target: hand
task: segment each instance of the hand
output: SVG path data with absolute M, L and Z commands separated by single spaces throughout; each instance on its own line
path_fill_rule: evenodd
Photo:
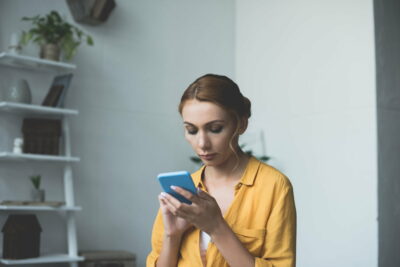
M 181 202 L 169 194 L 165 194 L 163 198 L 164 198 L 167 210 L 174 215 L 191 223 L 198 228 L 210 235 L 224 222 L 224 218 L 216 200 L 210 195 L 200 189 L 199 190 L 197 195 L 195 195 L 190 192 L 179 187 L 171 187 L 172 189 L 192 202 L 191 205 Z
M 159 198 L 160 207 L 161 209 L 164 227 L 164 234 L 168 236 L 181 236 L 186 230 L 192 226 L 193 225 L 188 222 L 182 218 L 178 217 L 171 213 L 167 207 L 166 201 L 163 196 L 163 193 L 161 193 L 158 198 Z

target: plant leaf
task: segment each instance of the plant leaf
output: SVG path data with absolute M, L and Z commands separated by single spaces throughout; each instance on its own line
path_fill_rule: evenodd
M 193 156 L 190 157 L 191 161 L 193 161 L 195 163 L 201 163 L 202 162 L 200 158 Z
M 87 36 L 87 44 L 93 46 L 94 44 L 93 40 L 91 36 Z

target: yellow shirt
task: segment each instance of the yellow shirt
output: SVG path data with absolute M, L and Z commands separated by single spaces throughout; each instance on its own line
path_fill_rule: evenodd
M 272 167 L 259 161 L 255 158 L 251 157 L 243 175 L 235 188 L 235 196 L 224 218 L 238 238 L 242 243 L 255 258 L 255 267 L 294 267 L 296 258 L 296 212 L 292 186 L 288 178 L 280 172 Z M 177 267 L 203 267 L 200 253 L 200 229 L 192 228 L 183 234 Z M 163 239 L 163 228 L 162 215 L 159 209 L 154 223 L 152 235 L 152 250 L 147 259 L 147 267 L 154 267 L 161 250 Z M 207 267 L 222 267 L 229 266 L 218 250 L 214 243 L 210 242 L 206 253 Z M 196 186 L 204 188 L 201 178 L 204 166 L 191 175 Z

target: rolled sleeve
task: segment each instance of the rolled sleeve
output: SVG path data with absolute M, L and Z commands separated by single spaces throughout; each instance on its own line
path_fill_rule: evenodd
M 263 256 L 255 259 L 255 267 L 295 267 L 296 263 L 296 210 L 294 200 L 293 190 L 290 183 L 285 189 L 273 209 L 270 217 L 268 221 L 266 235 L 263 252 Z
M 161 252 L 164 232 L 162 219 L 161 210 L 159 210 L 156 217 L 153 227 L 152 234 L 151 242 L 152 246 L 152 250 L 147 257 L 146 262 L 146 267 L 154 267 L 156 266 L 156 262 Z

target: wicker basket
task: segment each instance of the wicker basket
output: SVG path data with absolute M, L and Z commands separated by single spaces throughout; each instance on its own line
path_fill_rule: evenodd
M 61 120 L 47 119 L 26 118 L 23 122 L 22 131 L 24 139 L 24 144 L 23 149 L 24 153 L 41 154 L 58 155 L 59 153 L 61 130 Z

